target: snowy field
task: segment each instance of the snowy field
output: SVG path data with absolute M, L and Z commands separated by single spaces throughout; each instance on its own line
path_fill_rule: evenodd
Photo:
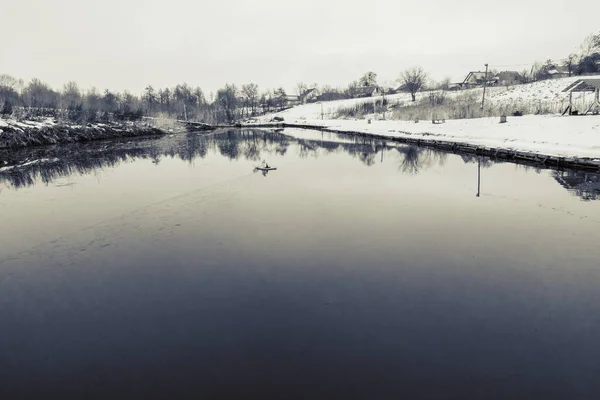
M 441 124 L 433 124 L 431 120 L 418 121 L 380 120 L 373 118 L 372 123 L 368 123 L 367 119 L 333 119 L 339 109 L 366 102 L 372 102 L 374 98 L 360 98 L 322 103 L 324 119 L 321 119 L 321 104 L 307 104 L 263 117 L 260 122 L 267 122 L 275 116 L 284 117 L 284 122 L 301 125 L 316 125 L 338 130 L 417 139 L 453 141 L 482 146 L 529 152 L 550 156 L 600 159 L 600 116 L 527 115 L 520 117 L 508 116 L 506 123 L 499 123 L 499 117 L 487 118 L 448 120 Z M 502 105 L 536 101 L 553 102 L 559 109 L 568 105 L 568 94 L 561 91 L 580 77 L 571 77 L 562 79 L 541 81 L 530 84 L 507 87 L 490 87 L 486 96 L 486 104 Z M 410 95 L 406 94 L 388 96 L 390 102 L 410 101 Z M 455 96 L 470 92 L 480 93 L 482 89 L 472 89 L 455 92 L 448 92 L 448 96 Z M 583 109 L 583 93 L 574 94 L 575 104 L 580 103 L 579 110 Z M 585 103 L 590 104 L 593 99 L 593 93 L 586 93 Z M 600 78 L 599 75 L 585 78 Z
M 486 104 L 491 107 L 498 107 L 513 106 L 516 110 L 522 106 L 540 103 L 547 105 L 554 105 L 557 111 L 562 110 L 568 105 L 568 94 L 561 91 L 581 77 L 571 77 L 552 80 L 546 80 L 523 85 L 496 87 L 487 87 L 486 92 Z M 333 119 L 339 110 L 352 107 L 362 103 L 371 103 L 375 100 L 380 100 L 381 96 L 363 98 L 340 100 L 327 102 L 319 103 L 313 103 L 297 106 L 278 113 L 271 114 L 262 117 L 262 121 L 269 120 L 274 116 L 279 116 L 284 118 L 286 122 L 295 122 L 295 120 L 312 119 L 312 120 L 321 119 L 321 111 L 326 119 Z M 593 99 L 593 93 L 573 93 L 573 105 L 581 111 L 585 111 L 585 105 L 590 104 Z M 398 94 L 385 96 L 391 105 L 398 104 L 410 105 L 411 101 L 410 94 L 402 93 Z M 453 98 L 470 94 L 480 99 L 482 95 L 482 88 L 445 92 L 448 98 Z M 417 93 L 417 102 L 421 98 L 429 96 L 429 92 Z M 584 76 L 590 79 L 599 79 L 600 75 Z

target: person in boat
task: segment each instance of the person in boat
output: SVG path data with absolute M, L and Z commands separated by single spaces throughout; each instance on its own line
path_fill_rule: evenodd
M 260 165 L 264 168 L 270 168 L 268 164 L 264 159 L 262 162 L 262 165 Z

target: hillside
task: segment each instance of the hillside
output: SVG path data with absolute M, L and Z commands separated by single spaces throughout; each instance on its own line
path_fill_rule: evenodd
M 568 103 L 568 94 L 561 91 L 581 77 L 570 77 L 560 79 L 540 81 L 528 84 L 505 87 L 487 87 L 486 92 L 486 107 L 499 109 L 518 110 L 522 111 L 526 114 L 533 113 L 540 108 L 550 113 L 557 113 L 562 112 Z M 283 117 L 285 121 L 290 122 L 297 120 L 317 120 L 322 118 L 320 113 L 323 113 L 323 119 L 338 119 L 340 111 L 366 103 L 372 103 L 382 97 L 368 97 L 366 98 L 351 99 L 301 105 L 273 114 L 262 117 L 262 121 L 271 119 L 275 116 Z M 471 97 L 477 103 L 481 101 L 483 88 L 475 88 L 465 90 L 444 92 L 447 99 L 451 99 Z M 389 108 L 407 106 L 412 104 L 409 94 L 404 93 L 385 96 L 389 103 Z M 593 93 L 575 93 L 573 97 L 574 107 L 582 110 L 592 99 Z M 422 92 L 417 94 L 417 102 L 428 97 L 431 92 Z M 588 76 L 585 78 L 600 78 L 600 74 L 595 76 Z M 388 114 L 387 119 L 391 118 Z

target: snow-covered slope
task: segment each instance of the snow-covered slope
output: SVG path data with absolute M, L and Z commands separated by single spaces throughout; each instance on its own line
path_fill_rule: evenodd
M 487 87 L 486 92 L 486 105 L 498 107 L 513 106 L 517 109 L 521 106 L 535 105 L 540 103 L 556 112 L 563 109 L 568 103 L 568 94 L 561 91 L 581 77 L 570 77 L 560 79 L 540 81 L 528 84 L 505 87 Z M 281 112 L 261 117 L 261 121 L 269 120 L 275 116 L 283 117 L 286 122 L 292 122 L 296 120 L 312 120 L 321 119 L 322 112 L 324 120 L 335 118 L 337 113 L 340 109 L 349 108 L 362 103 L 370 103 L 381 98 L 364 98 L 341 100 L 319 103 L 314 103 L 297 106 Z M 581 110 L 594 98 L 592 93 L 578 93 L 573 95 L 574 105 Z M 466 90 L 446 92 L 446 97 L 451 98 L 472 94 L 478 98 L 482 96 L 483 88 L 475 88 Z M 409 104 L 411 99 L 409 94 L 401 94 L 385 96 L 390 104 Z M 417 94 L 417 100 L 424 96 L 429 96 L 427 92 Z M 584 78 L 600 78 L 600 74 L 596 76 L 587 76 Z

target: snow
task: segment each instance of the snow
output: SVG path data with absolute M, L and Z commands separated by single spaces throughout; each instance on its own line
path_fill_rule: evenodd
M 10 170 L 16 168 L 20 168 L 26 166 L 37 164 L 40 164 L 46 162 L 56 162 L 60 160 L 57 158 L 53 158 L 51 159 L 47 158 L 43 158 L 41 159 L 26 162 L 21 164 L 15 165 L 10 166 L 0 167 L 0 172 L 2 172 Z
M 530 152 L 548 156 L 600 159 L 600 116 L 537 116 L 507 117 L 507 123 L 499 123 L 499 118 L 489 118 L 449 120 L 442 124 L 434 124 L 429 121 L 423 121 L 416 123 L 409 121 L 374 121 L 370 124 L 365 120 L 310 120 L 286 121 L 301 125 L 316 125 L 341 131 L 380 135 L 392 138 L 406 138 L 467 143 L 480 146 Z
M 542 103 L 546 105 L 553 105 L 557 112 L 565 108 L 568 103 L 569 94 L 561 91 L 579 79 L 599 79 L 600 75 L 580 76 L 566 78 L 546 80 L 523 85 L 488 87 L 486 91 L 486 105 L 499 107 L 514 106 L 515 110 L 521 106 Z M 315 119 L 321 119 L 321 103 L 311 103 L 293 107 L 293 108 L 258 118 L 262 121 L 270 120 L 273 116 L 279 116 L 284 118 L 286 122 L 290 120 Z M 322 103 L 322 109 L 325 118 L 333 119 L 340 109 L 353 107 L 359 104 L 372 103 L 376 100 L 380 100 L 381 96 L 331 101 Z M 573 93 L 573 103 L 581 112 L 585 103 L 590 103 L 593 98 L 593 93 Z M 482 88 L 444 92 L 449 99 L 471 94 L 479 98 L 482 98 Z M 411 103 L 411 96 L 407 93 L 384 96 L 390 104 L 406 103 Z M 417 93 L 417 101 L 423 97 L 427 97 L 429 92 Z
M 321 103 L 315 103 L 298 106 L 281 112 L 260 117 L 259 122 L 268 122 L 275 116 L 284 117 L 284 123 L 321 126 L 335 130 L 373 134 L 391 137 L 459 142 L 480 146 L 536 153 L 548 156 L 600 159 L 600 116 L 527 115 L 520 117 L 507 116 L 507 123 L 499 124 L 499 117 L 455 120 L 448 120 L 441 124 L 433 124 L 430 120 L 421 122 L 393 120 L 373 120 L 370 125 L 366 119 L 334 119 L 338 109 L 373 101 L 374 97 L 326 102 L 322 103 L 325 119 L 321 120 Z M 513 105 L 517 108 L 519 104 L 541 101 L 556 105 L 557 110 L 567 105 L 569 95 L 561 90 L 582 77 L 562 78 L 509 87 L 492 87 L 487 89 L 486 103 L 498 106 Z M 587 95 L 586 100 L 587 105 L 593 100 L 593 93 L 573 93 L 574 103 L 581 101 L 580 111 L 583 107 L 583 96 Z M 385 96 L 391 103 L 410 100 L 410 94 Z M 447 92 L 447 96 L 456 96 L 471 92 L 481 94 L 481 89 L 470 89 L 453 92 Z M 587 76 L 584 78 L 600 78 L 600 76 Z M 427 97 L 427 92 L 419 95 Z

